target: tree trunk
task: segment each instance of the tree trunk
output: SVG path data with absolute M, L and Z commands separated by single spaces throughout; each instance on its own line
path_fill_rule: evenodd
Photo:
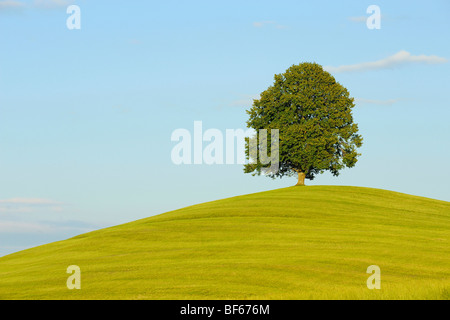
M 305 173 L 303 172 L 298 171 L 298 181 L 296 185 L 297 186 L 304 186 L 305 184 Z

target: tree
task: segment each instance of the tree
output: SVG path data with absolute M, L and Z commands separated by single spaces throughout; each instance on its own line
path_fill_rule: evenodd
M 353 122 L 352 109 L 354 105 L 354 98 L 350 97 L 348 91 L 317 63 L 303 63 L 289 67 L 285 73 L 274 75 L 274 84 L 260 94 L 260 99 L 254 100 L 252 108 L 246 112 L 250 115 L 246 125 L 257 132 L 261 129 L 279 129 L 279 167 L 277 172 L 265 172 L 267 176 L 274 178 L 298 174 L 298 185 L 304 185 L 305 178 L 312 180 L 318 174 L 328 170 L 335 176 L 339 176 L 340 169 L 354 167 L 360 154 L 356 151 L 362 144 L 362 137 L 358 133 L 358 126 Z M 268 165 L 261 163 L 258 159 L 244 165 L 244 172 L 260 175 Z M 246 156 L 249 161 L 251 152 L 248 139 L 246 143 Z M 256 143 L 256 148 L 261 149 L 260 145 Z M 267 141 L 271 142 L 269 134 Z

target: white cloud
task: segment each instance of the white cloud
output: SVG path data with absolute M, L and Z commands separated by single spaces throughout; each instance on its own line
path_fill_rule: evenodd
M 2 0 L 4 1 L 0 1 L 0 10 L 7 9 L 19 9 L 25 7 L 25 4 L 19 1 L 11 0 Z
M 325 70 L 331 73 L 356 72 L 360 72 L 372 70 L 391 69 L 402 65 L 411 64 L 438 64 L 445 63 L 448 61 L 446 58 L 440 57 L 433 55 L 417 55 L 415 56 L 406 51 L 402 50 L 393 55 L 383 59 L 371 62 L 367 62 L 359 63 L 351 65 L 344 65 L 336 67 L 330 66 L 323 67 Z
M 142 41 L 138 39 L 132 38 L 134 39 L 131 39 L 130 38 L 129 43 L 134 45 L 138 45 L 142 44 Z
M 59 204 L 58 202 L 51 200 L 39 198 L 10 198 L 12 199 L 0 200 L 0 204 L 17 204 L 36 205 L 48 205 Z
M 349 20 L 353 22 L 366 22 L 368 17 L 366 16 L 359 16 L 357 17 L 349 17 Z
M 241 95 L 241 98 L 233 101 L 231 102 L 231 106 L 242 107 L 251 107 L 253 104 L 253 100 L 257 100 L 260 99 L 260 95 L 258 94 L 256 95 Z
M 286 29 L 287 27 L 288 26 L 278 24 L 274 21 L 260 21 L 258 22 L 253 22 L 253 26 L 257 28 L 261 28 L 267 25 L 271 25 L 277 29 Z
M 253 25 L 255 27 L 260 28 L 264 26 L 265 25 L 269 24 L 273 24 L 276 22 L 272 21 L 262 21 L 260 22 L 254 22 Z
M 393 99 L 383 100 L 369 99 L 359 98 L 355 98 L 355 104 L 358 105 L 372 104 L 377 105 L 392 105 L 402 100 L 400 99 Z
M 349 17 L 348 20 L 353 22 L 360 23 L 366 23 L 367 21 L 367 19 L 371 16 L 355 16 L 353 17 Z M 384 21 L 386 20 L 386 16 L 384 15 L 380 15 L 380 18 Z M 392 20 L 391 18 L 390 20 Z
M 37 198 L 12 198 L 10 199 L 0 200 L 0 213 L 29 213 L 42 211 L 49 212 L 59 212 L 63 211 L 63 204 L 59 202 L 47 199 Z
M 11 233 L 47 233 L 52 231 L 52 228 L 46 225 L 45 225 L 38 223 L 32 223 L 17 221 L 0 221 L 0 232 Z
M 38 233 L 53 234 L 67 232 L 76 233 L 80 233 L 92 231 L 100 228 L 100 226 L 85 222 L 81 221 L 68 221 L 70 220 L 60 222 L 56 221 L 29 221 L 29 222 L 13 220 L 6 220 L 0 221 L 0 232 L 5 233 L 35 234 Z
M 34 0 L 34 6 L 36 7 L 49 9 L 62 7 L 66 7 L 73 3 L 75 1 L 61 0 Z
M 51 9 L 67 7 L 75 2 L 75 0 L 35 0 L 32 2 L 28 2 L 13 0 L 0 0 L 0 11 L 13 10 L 29 8 Z

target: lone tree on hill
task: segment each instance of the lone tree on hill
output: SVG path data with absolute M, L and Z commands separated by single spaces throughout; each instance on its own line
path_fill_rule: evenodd
M 333 76 L 316 63 L 303 63 L 289 67 L 285 73 L 274 75 L 274 84 L 260 94 L 260 100 L 254 100 L 252 108 L 246 112 L 250 115 L 246 125 L 259 133 L 259 129 L 279 129 L 279 167 L 277 172 L 270 172 L 266 173 L 270 178 L 298 175 L 297 185 L 304 185 L 305 178 L 312 180 L 318 174 L 328 170 L 335 176 L 339 176 L 339 171 L 345 167 L 354 167 L 360 154 L 355 150 L 362 146 L 362 137 L 358 133 L 358 126 L 353 122 L 352 109 L 354 105 L 354 98 L 349 97 L 349 91 L 335 80 Z M 262 163 L 257 159 L 245 164 L 244 172 L 260 175 L 269 165 Z M 250 160 L 249 140 L 246 141 L 246 157 Z M 269 135 L 266 141 L 271 141 Z M 257 149 L 263 148 L 257 145 Z

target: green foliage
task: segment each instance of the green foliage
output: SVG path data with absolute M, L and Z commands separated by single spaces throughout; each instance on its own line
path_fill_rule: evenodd
M 354 99 L 350 97 L 348 91 L 317 63 L 303 63 L 291 67 L 283 74 L 274 75 L 274 84 L 262 93 L 259 100 L 254 100 L 253 107 L 247 111 L 249 115 L 247 126 L 256 130 L 265 129 L 279 129 L 280 140 L 279 145 L 279 172 L 267 174 L 273 178 L 302 172 L 306 174 L 306 178 L 312 180 L 316 174 L 329 170 L 335 177 L 343 167 L 352 167 L 356 164 L 359 154 L 356 149 L 362 146 L 362 138 L 358 133 L 358 125 L 353 123 L 352 110 L 354 106 Z M 268 166 L 263 164 L 258 160 L 245 165 L 244 172 L 258 174 Z M 249 141 L 247 141 L 246 152 L 249 160 Z

